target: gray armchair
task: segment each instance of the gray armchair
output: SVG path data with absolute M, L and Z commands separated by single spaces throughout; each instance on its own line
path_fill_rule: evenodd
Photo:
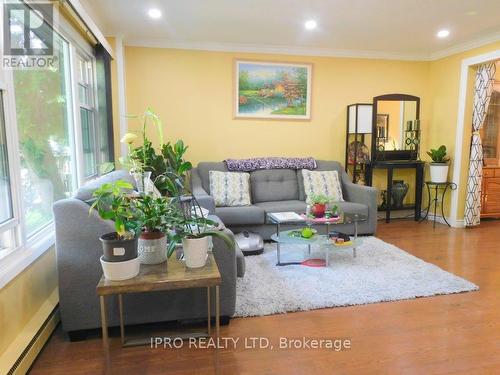
M 123 179 L 133 182 L 129 174 L 123 171 L 115 171 L 82 187 L 73 198 L 65 199 L 56 202 L 53 207 L 55 221 L 57 262 L 59 282 L 59 303 L 63 330 L 70 334 L 70 338 L 78 336 L 79 331 L 101 327 L 99 304 L 95 289 L 102 274 L 99 258 L 102 254 L 102 247 L 98 237 L 114 230 L 113 222 L 103 221 L 94 210 L 89 216 L 89 206 L 85 201 L 91 198 L 93 191 L 103 183 Z M 125 317 L 125 324 L 139 324 L 143 323 L 206 318 L 206 289 L 188 289 L 173 291 L 128 295 L 124 295 Z M 234 314 L 236 297 L 236 279 L 238 274 L 244 275 L 244 260 L 240 249 L 230 250 L 221 239 L 213 238 L 213 253 L 222 276 L 221 295 L 221 316 L 230 317 Z M 116 298 L 108 298 L 109 326 L 118 326 L 118 306 Z M 227 234 L 232 235 L 231 231 L 225 229 Z

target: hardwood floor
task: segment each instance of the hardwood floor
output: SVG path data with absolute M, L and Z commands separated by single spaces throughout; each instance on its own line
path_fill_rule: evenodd
M 417 224 L 411 221 L 395 221 L 389 224 L 380 223 L 377 236 L 425 260 L 471 281 L 480 287 L 479 292 L 474 292 L 368 305 L 326 309 L 253 318 L 235 319 L 221 330 L 221 335 L 240 338 L 261 336 L 267 338 L 277 346 L 280 337 L 293 337 L 326 338 L 335 337 L 350 338 L 352 349 L 338 352 L 327 350 L 273 350 L 245 349 L 240 345 L 235 349 L 224 349 L 217 352 L 211 349 L 171 349 L 140 347 L 120 349 L 119 338 L 112 339 L 110 373 L 126 374 L 299 374 L 497 374 L 500 370 L 500 221 L 485 221 L 476 229 L 452 229 L 439 224 L 434 231 L 430 223 Z M 98 337 L 81 342 L 70 343 L 58 328 L 34 365 L 31 374 L 97 374 L 105 372 L 101 342 Z

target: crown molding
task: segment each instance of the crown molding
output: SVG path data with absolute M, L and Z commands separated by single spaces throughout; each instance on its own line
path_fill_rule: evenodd
M 276 54 L 304 56 L 335 57 L 372 59 L 393 60 L 424 61 L 428 60 L 427 56 L 376 51 L 353 50 L 322 48 L 312 48 L 281 45 L 239 44 L 228 43 L 206 42 L 173 41 L 161 38 L 127 38 L 124 42 L 125 46 L 193 50 L 225 52 L 256 53 Z
M 432 60 L 436 60 L 456 54 L 460 53 L 480 47 L 489 44 L 500 41 L 500 31 L 495 33 L 486 35 L 466 42 L 460 43 L 446 49 L 441 50 L 430 54 L 428 59 L 432 61 Z
M 207 42 L 175 41 L 162 38 L 124 38 L 124 46 L 175 49 L 226 52 L 255 53 L 275 54 L 288 55 L 330 57 L 353 58 L 371 59 L 392 60 L 415 61 L 432 61 L 476 48 L 495 42 L 500 41 L 500 32 L 496 32 L 476 39 L 454 45 L 454 46 L 429 54 L 425 53 L 421 54 L 408 54 L 393 52 L 387 52 L 368 50 L 355 50 L 323 48 L 313 48 L 282 45 L 246 44 Z

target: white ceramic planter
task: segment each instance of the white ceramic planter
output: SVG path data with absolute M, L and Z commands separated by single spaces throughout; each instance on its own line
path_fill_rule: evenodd
M 191 239 L 186 238 L 182 240 L 184 256 L 186 266 L 190 268 L 197 268 L 202 267 L 206 264 L 207 254 L 210 242 L 210 238 L 208 236 L 206 237 Z
M 431 182 L 439 183 L 443 183 L 447 181 L 449 165 L 448 164 L 442 163 L 431 163 L 430 166 L 430 178 Z
M 139 274 L 140 267 L 140 263 L 139 258 L 136 258 L 129 260 L 121 262 L 106 262 L 102 256 L 100 260 L 102 266 L 105 278 L 112 281 L 117 281 L 131 279 Z

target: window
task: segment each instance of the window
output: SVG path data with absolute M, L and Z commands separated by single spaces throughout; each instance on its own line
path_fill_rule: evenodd
M 98 135 L 96 131 L 95 120 L 95 104 L 93 86 L 94 79 L 92 59 L 86 59 L 82 56 L 78 56 L 78 80 L 77 87 L 80 119 L 84 169 L 84 177 L 87 178 L 98 175 Z
M 41 254 L 52 243 L 53 223 L 52 205 L 55 201 L 70 197 L 82 182 L 99 175 L 99 164 L 108 161 L 112 161 L 112 123 L 110 91 L 109 53 L 108 60 L 102 60 L 97 48 L 91 47 L 64 17 L 57 19 L 56 29 L 40 18 L 36 28 L 27 27 L 25 20 L 29 19 L 31 27 L 38 14 L 37 10 L 25 19 L 30 3 L 21 3 L 19 7 L 6 14 L 13 45 L 30 53 L 28 47 L 38 49 L 48 40 L 53 41 L 53 52 L 57 62 L 56 66 L 32 69 L 0 69 L 0 276 L 4 275 L 5 265 L 15 264 L 20 259 L 32 259 L 33 254 Z M 22 249 L 30 250 L 23 254 Z
M 20 157 L 20 168 L 26 237 L 30 237 L 52 221 L 52 205 L 54 201 L 71 196 L 75 186 L 75 163 L 72 144 L 73 132 L 70 125 L 72 121 L 71 106 L 71 92 L 69 84 L 69 48 L 68 43 L 56 35 L 54 40 L 59 59 L 58 69 L 30 70 L 13 70 L 13 76 Z
M 4 110 L 3 109 L 3 93 L 0 91 L 0 226 L 13 218 L 12 198 L 11 193 L 8 159 L 6 134 Z

